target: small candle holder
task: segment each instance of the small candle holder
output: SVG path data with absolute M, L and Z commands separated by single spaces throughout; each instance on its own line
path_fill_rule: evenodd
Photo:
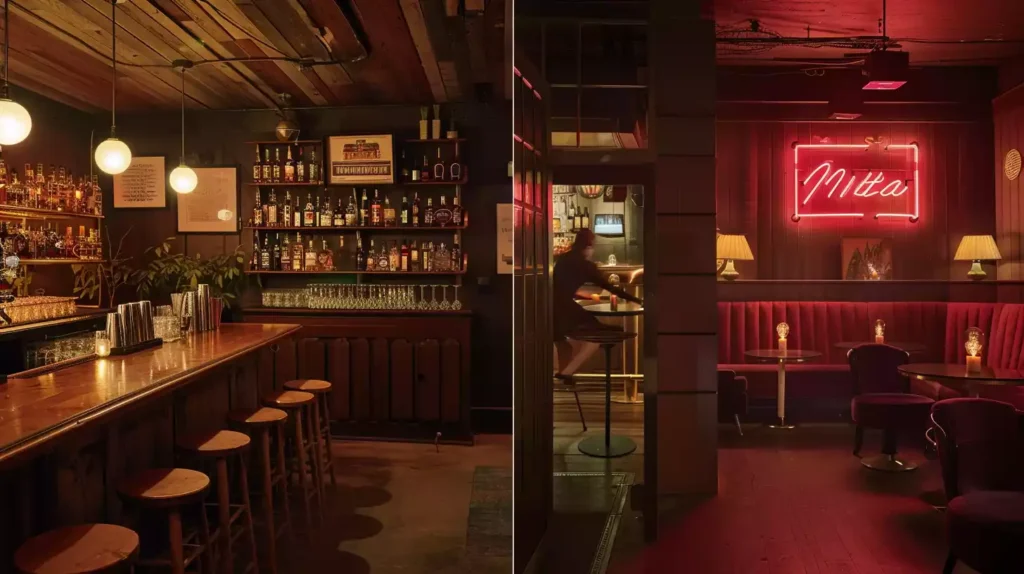
M 610 296 L 610 307 L 612 311 L 617 311 L 618 309 L 618 297 L 614 294 Z
M 783 352 L 788 351 L 788 345 L 787 340 L 790 329 L 789 324 L 782 322 L 776 326 L 776 331 L 778 335 L 778 349 Z
M 95 331 L 95 353 L 98 357 L 103 358 L 108 357 L 111 352 L 111 343 L 108 335 L 106 331 Z
M 884 344 L 885 323 L 882 319 L 875 320 L 874 329 L 874 342 L 877 344 Z
M 968 374 L 977 374 L 981 372 L 982 362 L 982 351 L 984 347 L 985 337 L 983 331 L 976 327 L 970 327 L 965 333 L 966 368 Z

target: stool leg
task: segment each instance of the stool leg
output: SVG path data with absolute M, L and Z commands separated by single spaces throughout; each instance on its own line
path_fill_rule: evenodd
M 285 447 L 285 433 L 284 424 L 280 424 L 276 427 L 277 451 L 277 466 L 280 479 L 280 490 L 281 494 L 284 524 L 288 531 L 291 539 L 294 540 L 294 531 L 291 526 L 290 504 L 288 494 L 288 476 L 286 464 Z
M 314 437 L 318 435 L 318 430 L 315 429 L 316 422 L 313 415 L 318 413 L 315 400 L 313 405 L 307 408 L 306 425 L 306 437 L 307 441 L 304 445 L 312 455 L 310 458 L 310 470 L 312 474 L 313 484 L 314 489 L 313 493 L 316 497 L 316 508 L 318 512 L 318 520 L 321 525 L 323 522 L 323 513 L 322 511 L 324 482 L 323 484 L 322 454 Z
M 318 498 L 323 498 L 323 473 L 324 469 L 323 450 L 323 442 L 321 434 L 320 421 L 320 408 L 319 399 L 315 398 L 312 405 L 312 419 L 309 424 L 311 437 L 311 441 L 314 447 L 315 455 L 313 458 L 315 467 L 314 470 L 318 491 Z
M 239 480 L 244 514 L 251 553 L 251 559 L 254 570 L 258 572 L 258 565 L 257 548 L 253 518 L 250 502 L 247 463 L 245 455 L 243 454 L 239 456 L 240 468 Z
M 200 539 L 204 549 L 200 555 L 201 565 L 201 571 L 205 574 L 213 574 L 216 570 L 213 544 L 211 538 L 210 528 L 205 506 L 201 501 L 199 505 L 200 525 Z
M 326 440 L 327 456 L 327 468 L 330 474 L 330 479 L 332 487 L 337 487 L 337 483 L 333 461 L 333 448 L 330 427 L 329 396 L 326 392 L 323 395 L 323 415 L 324 435 Z
M 225 574 L 233 574 L 234 569 L 230 517 L 231 513 L 227 464 L 227 458 L 219 458 L 216 462 L 217 490 L 217 501 L 218 519 L 221 539 L 222 563 L 222 569 Z
M 295 409 L 295 443 L 298 459 L 298 478 L 302 493 L 303 502 L 305 507 L 305 514 L 307 529 L 311 531 L 312 525 L 312 521 L 306 476 L 307 466 L 306 450 L 303 438 L 303 418 L 301 409 Z M 315 484 L 311 485 L 315 488 Z
M 176 508 L 172 508 L 168 513 L 169 539 L 169 548 L 172 573 L 176 574 L 184 574 L 185 570 L 182 524 L 180 509 Z
M 269 429 L 264 427 L 259 430 L 260 455 L 263 479 L 264 512 L 268 538 L 267 555 L 271 573 L 277 574 L 275 517 L 274 510 L 272 471 L 272 464 Z

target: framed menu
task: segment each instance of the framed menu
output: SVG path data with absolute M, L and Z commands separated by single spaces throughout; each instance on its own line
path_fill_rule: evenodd
M 177 233 L 238 233 L 238 212 L 239 196 L 237 167 L 211 167 L 209 168 L 194 168 L 198 181 L 196 188 L 191 194 L 177 194 Z
M 152 157 L 133 157 L 129 166 L 124 172 L 113 176 L 113 192 L 114 208 L 166 208 L 166 190 L 165 159 L 162 155 Z
M 497 274 L 513 274 L 515 212 L 519 208 L 510 203 L 498 203 L 497 208 Z

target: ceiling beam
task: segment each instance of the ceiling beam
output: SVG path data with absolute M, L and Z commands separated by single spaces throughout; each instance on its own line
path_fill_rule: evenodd
M 472 84 L 471 69 L 469 61 L 469 48 L 466 38 L 466 28 L 462 17 L 457 14 L 449 16 L 446 6 L 446 0 L 419 0 L 427 30 L 443 81 L 448 101 L 456 101 L 464 99 L 468 96 Z
M 443 103 L 448 101 L 445 85 L 428 31 L 425 17 L 419 0 L 399 0 L 404 14 L 424 72 L 429 83 L 434 102 Z
M 394 83 L 400 87 L 402 98 L 391 103 L 424 103 L 432 100 L 431 90 L 424 68 L 420 63 L 417 47 L 410 35 L 410 29 L 403 15 L 403 10 L 399 3 L 394 0 L 350 0 L 358 18 L 369 39 L 371 51 L 375 58 L 379 55 L 380 59 L 374 61 L 388 71 Z

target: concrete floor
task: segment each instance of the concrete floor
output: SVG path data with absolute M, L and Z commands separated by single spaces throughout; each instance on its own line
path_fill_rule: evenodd
M 479 435 L 474 447 L 442 445 L 437 453 L 434 445 L 378 442 L 334 442 L 339 484 L 335 492 L 328 485 L 323 524 L 307 536 L 300 532 L 299 540 L 287 548 L 280 561 L 282 574 L 309 574 L 330 572 L 388 574 L 441 574 L 464 572 L 468 517 L 475 469 L 479 466 L 512 467 L 512 437 L 505 435 Z M 504 574 L 511 571 L 511 557 L 491 557 L 474 561 L 473 572 Z M 292 503 L 293 518 L 300 524 L 302 515 L 299 505 Z

